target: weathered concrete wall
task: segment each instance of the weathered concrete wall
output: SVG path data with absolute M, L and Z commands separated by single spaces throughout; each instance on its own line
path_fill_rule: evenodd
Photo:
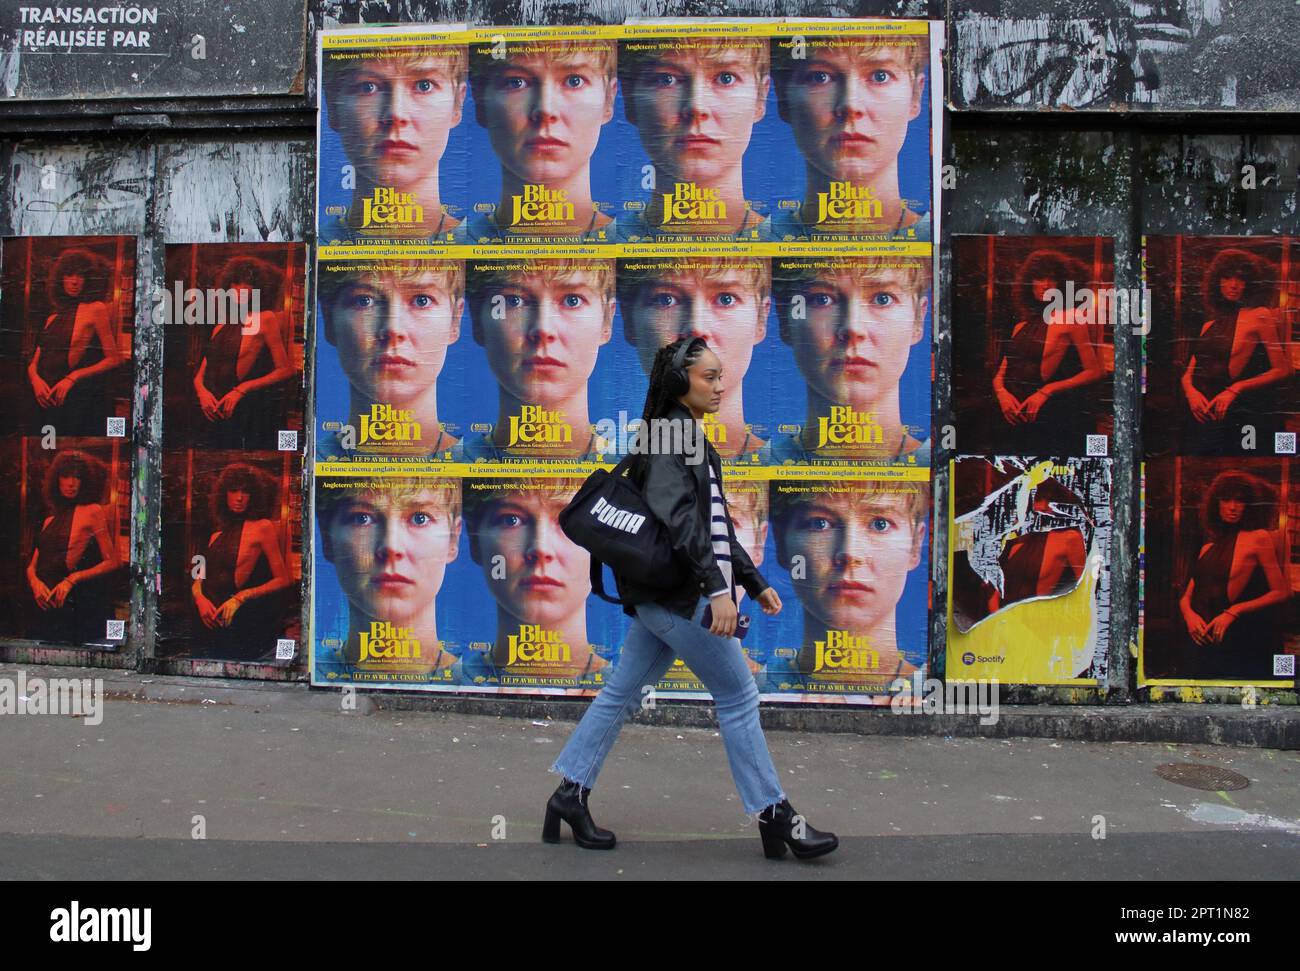
M 1168 111 L 1242 110 L 1275 112 L 1296 110 L 1300 102 L 1300 7 L 1288 0 L 973 0 L 953 0 L 949 5 L 953 43 L 949 93 L 954 108 L 981 110 L 1089 110 L 1134 109 Z

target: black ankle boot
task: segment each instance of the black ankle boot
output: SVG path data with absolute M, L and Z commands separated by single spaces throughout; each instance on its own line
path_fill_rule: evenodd
M 838 847 L 838 840 L 834 833 L 818 831 L 796 813 L 787 799 L 768 807 L 759 814 L 759 828 L 765 856 L 770 859 L 780 859 L 785 855 L 787 844 L 799 860 L 809 859 L 829 853 Z M 802 822 L 802 835 L 796 835 L 796 822 Z
M 567 822 L 571 828 L 575 842 L 582 847 L 592 849 L 612 849 L 616 842 L 615 834 L 596 826 L 587 807 L 587 802 L 591 789 L 582 787 L 577 783 L 566 778 L 550 798 L 546 807 L 542 838 L 546 843 L 560 843 L 560 820 Z

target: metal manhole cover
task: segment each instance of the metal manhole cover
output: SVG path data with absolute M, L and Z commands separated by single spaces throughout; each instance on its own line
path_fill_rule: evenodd
M 1243 789 L 1249 786 L 1249 779 L 1240 773 L 1217 766 L 1191 763 L 1160 764 L 1155 770 L 1158 775 L 1168 781 L 1192 788 L 1209 791 L 1236 790 Z

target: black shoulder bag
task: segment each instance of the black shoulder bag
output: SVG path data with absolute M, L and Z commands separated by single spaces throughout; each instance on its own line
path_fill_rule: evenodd
M 638 454 L 627 455 L 611 472 L 599 468 L 589 476 L 559 516 L 560 527 L 568 538 L 591 554 L 590 576 L 593 591 L 605 601 L 621 605 L 622 601 L 606 594 L 603 583 L 602 564 L 607 564 L 618 577 L 647 587 L 669 589 L 681 584 L 684 575 L 675 557 L 667 528 L 654 514 L 646 503 L 641 490 L 628 474 Z

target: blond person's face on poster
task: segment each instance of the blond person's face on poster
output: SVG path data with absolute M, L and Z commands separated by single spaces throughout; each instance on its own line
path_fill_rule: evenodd
M 645 373 L 649 374 L 658 350 L 682 337 L 702 337 L 721 361 L 729 389 L 739 389 L 748 370 L 754 346 L 765 337 L 770 298 L 759 294 L 743 272 L 738 271 L 733 275 L 710 280 L 694 274 L 669 275 L 648 282 L 637 288 L 631 305 L 622 308 L 627 338 L 636 346 L 639 360 Z
M 520 275 L 506 283 L 490 286 L 478 304 L 474 324 L 474 340 L 485 348 L 490 367 L 500 386 L 519 401 L 542 406 L 559 404 L 584 391 L 594 369 L 600 346 L 609 340 L 612 330 L 613 303 L 592 279 L 576 273 L 572 278 L 562 279 L 540 275 Z
M 323 538 L 325 556 L 333 563 L 340 585 L 352 606 L 368 617 L 401 625 L 415 620 L 428 608 L 441 588 L 447 563 L 457 558 L 460 518 L 448 513 L 446 492 L 424 490 L 401 494 L 364 490 L 338 504 Z
M 343 74 L 329 101 L 329 124 L 339 135 L 347 158 L 374 184 L 401 190 L 416 185 L 437 167 L 446 149 L 451 129 L 461 121 L 465 90 L 465 81 L 454 79 L 447 61 L 435 56 L 408 58 L 368 58 Z
M 731 518 L 737 541 L 750 557 L 755 566 L 760 566 L 763 561 L 763 553 L 770 525 L 766 519 L 761 520 L 753 513 L 732 507 Z M 729 500 L 734 506 L 735 498 Z
M 924 81 L 912 75 L 902 48 L 861 49 L 828 46 L 809 49 L 807 60 L 794 62 L 781 94 L 786 119 L 791 125 L 797 146 L 809 163 L 832 180 L 868 184 L 895 164 L 907 135 L 908 124 L 920 114 Z
M 783 308 L 782 337 L 792 348 L 796 363 L 809 386 L 829 402 L 868 408 L 897 386 L 907 366 L 911 347 L 921 339 L 927 298 L 918 298 L 901 274 L 886 273 L 865 281 L 854 273 L 827 274 L 799 287 L 790 306 Z M 804 300 L 800 311 L 796 300 Z
M 741 49 L 717 49 L 708 51 L 684 51 L 663 55 L 639 67 L 632 90 L 623 92 L 629 120 L 638 128 L 644 149 L 657 170 L 656 191 L 671 192 L 673 180 L 707 185 L 719 181 L 725 174 L 740 165 L 751 138 L 753 126 L 764 116 L 770 77 L 756 72 L 752 53 Z
M 863 495 L 823 495 L 793 508 L 779 533 L 781 562 L 788 570 L 795 562 L 802 565 L 802 579 L 792 578 L 792 584 L 805 610 L 827 629 L 862 633 L 883 624 L 892 624 L 894 610 L 903 593 L 908 573 L 920 563 L 923 526 L 915 524 L 905 496 L 876 493 Z
M 523 623 L 557 627 L 576 612 L 583 610 L 590 591 L 590 554 L 570 541 L 560 527 L 558 516 L 572 496 L 548 496 L 537 491 L 521 490 L 494 500 L 482 514 L 477 531 L 478 562 L 483 566 L 489 588 L 502 609 Z M 494 578 L 494 565 L 504 567 L 504 578 Z
M 617 82 L 607 77 L 595 54 L 576 52 L 557 60 L 537 55 L 512 57 L 506 65 L 489 73 L 484 84 L 476 90 L 476 111 L 479 123 L 486 128 L 494 151 L 504 168 L 526 184 L 537 184 L 566 181 L 586 167 L 598 143 L 602 126 L 612 117 Z
M 449 293 L 439 276 L 433 273 L 408 279 L 378 273 L 349 283 L 340 290 L 327 316 L 327 337 L 337 349 L 340 364 L 352 386 L 369 400 L 397 405 L 412 400 L 435 384 L 445 362 L 448 346 L 458 340 L 464 300 Z

